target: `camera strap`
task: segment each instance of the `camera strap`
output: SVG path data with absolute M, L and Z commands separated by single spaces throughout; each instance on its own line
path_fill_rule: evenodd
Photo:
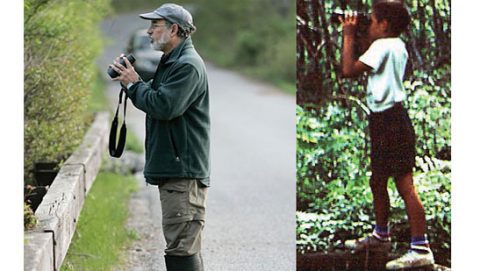
M 122 154 L 125 146 L 127 129 L 125 121 L 126 117 L 126 113 L 127 101 L 128 98 L 126 93 L 126 89 L 122 86 L 119 95 L 119 100 L 114 118 L 112 121 L 110 133 L 109 138 L 109 152 L 112 157 L 119 158 Z M 124 104 L 124 115 L 122 127 L 121 126 L 118 142 L 117 146 L 117 140 L 118 116 L 119 108 L 122 101 L 122 96 L 125 91 Z

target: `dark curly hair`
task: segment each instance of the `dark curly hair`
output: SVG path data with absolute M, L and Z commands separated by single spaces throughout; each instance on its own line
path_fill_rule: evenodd
M 373 5 L 373 11 L 378 21 L 386 20 L 389 25 L 389 30 L 392 34 L 397 36 L 406 30 L 410 22 L 410 16 L 406 6 L 402 2 L 404 1 L 379 1 Z

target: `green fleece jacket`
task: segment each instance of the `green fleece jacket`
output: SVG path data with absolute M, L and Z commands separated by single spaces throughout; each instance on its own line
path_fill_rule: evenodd
M 209 176 L 210 172 L 209 141 L 210 128 L 208 83 L 205 65 L 202 59 L 195 50 L 190 37 L 188 37 L 171 52 L 167 55 L 163 56 L 155 74 L 154 79 L 149 82 L 138 82 L 134 84 L 126 91 L 134 106 L 146 113 L 146 131 L 145 148 L 146 158 L 144 174 L 148 183 L 156 185 L 167 178 L 190 178 L 199 179 L 204 185 L 209 186 L 210 182 Z

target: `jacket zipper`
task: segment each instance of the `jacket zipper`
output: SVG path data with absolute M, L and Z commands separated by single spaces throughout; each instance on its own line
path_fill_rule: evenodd
M 145 141 L 144 145 L 146 156 L 147 157 L 149 157 L 149 152 L 150 146 L 149 148 L 150 142 L 149 143 L 150 138 L 149 136 L 150 130 L 150 123 L 151 121 L 149 115 L 146 115 L 146 126 Z
M 178 163 L 180 160 L 176 144 L 175 145 L 174 137 L 173 137 L 171 129 L 169 129 L 169 135 L 172 143 L 174 154 L 176 158 L 175 158 Z

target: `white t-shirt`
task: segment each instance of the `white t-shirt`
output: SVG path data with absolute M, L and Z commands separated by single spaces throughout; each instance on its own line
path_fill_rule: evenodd
M 378 39 L 372 43 L 368 49 L 358 60 L 372 68 L 368 76 L 367 93 L 367 104 L 372 112 L 380 112 L 392 107 L 395 102 L 400 102 L 406 99 L 406 95 L 403 83 L 403 78 L 408 57 L 404 42 L 399 38 L 386 38 Z

